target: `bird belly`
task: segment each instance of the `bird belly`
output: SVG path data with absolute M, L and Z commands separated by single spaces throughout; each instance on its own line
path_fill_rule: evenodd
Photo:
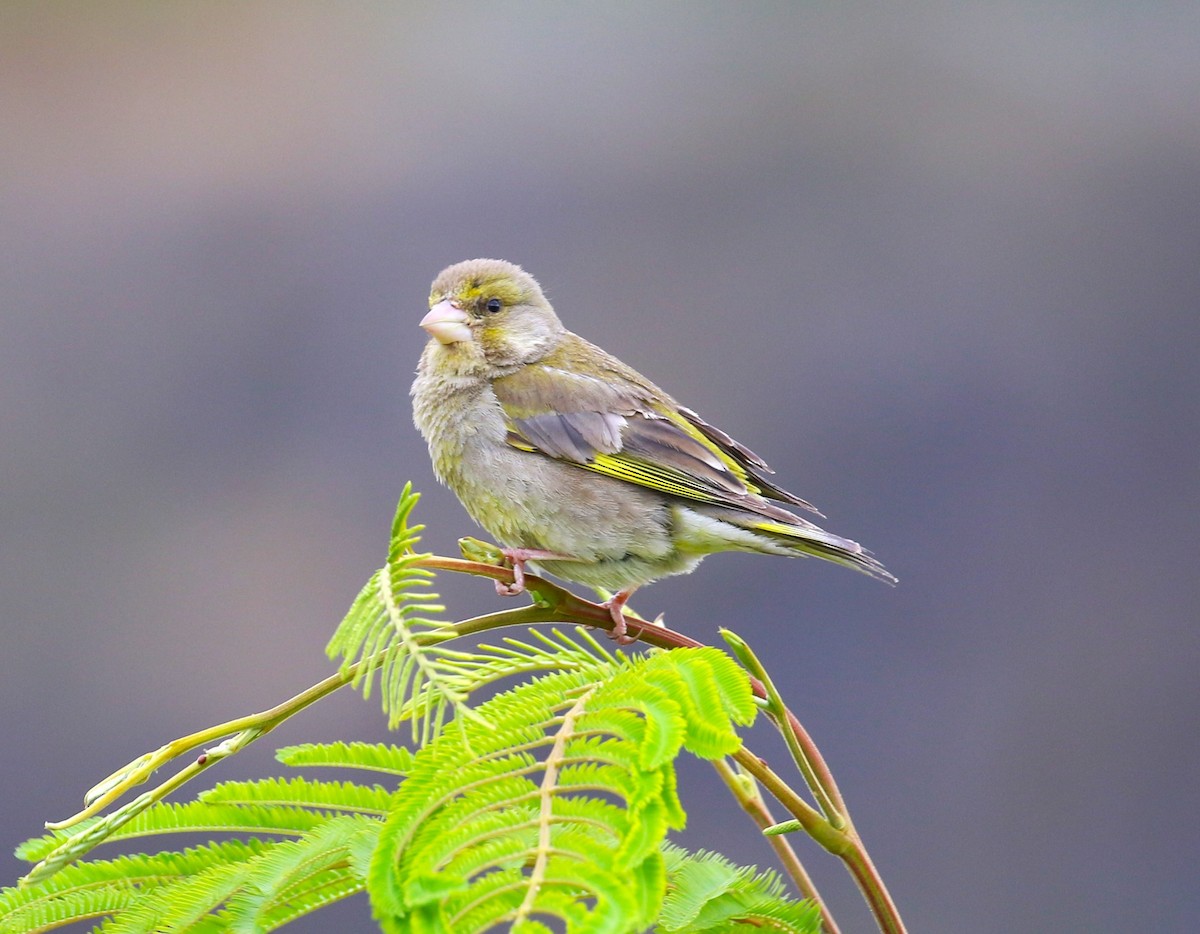
M 571 556 L 572 560 L 535 562 L 539 567 L 561 578 L 611 590 L 642 584 L 667 574 L 681 572 L 671 536 L 672 516 L 660 496 L 646 490 L 582 470 L 576 466 L 506 447 L 476 455 L 480 462 L 447 481 L 474 519 L 505 547 L 543 550 Z M 488 484 L 469 483 L 466 476 L 490 476 Z

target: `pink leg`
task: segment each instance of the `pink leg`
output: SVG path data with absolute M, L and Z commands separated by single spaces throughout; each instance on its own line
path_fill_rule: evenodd
M 512 565 L 513 581 L 511 585 L 498 580 L 494 582 L 497 594 L 503 596 L 515 596 L 525 591 L 525 563 L 530 561 L 549 560 L 568 561 L 579 560 L 573 557 L 554 552 L 536 549 L 516 548 L 504 548 L 500 551 Z M 614 624 L 608 635 L 620 645 L 627 645 L 636 641 L 638 637 L 628 635 L 623 609 L 636 587 L 630 587 L 617 593 L 604 604 L 609 612 Z
M 627 626 L 623 612 L 623 608 L 636 588 L 633 587 L 620 591 L 604 604 L 609 611 L 614 625 L 608 636 L 621 645 L 627 645 L 636 641 L 639 636 L 631 636 L 627 634 Z
M 511 585 L 498 580 L 494 582 L 497 594 L 503 596 L 513 596 L 521 594 L 525 589 L 525 573 L 524 566 L 527 561 L 550 560 L 576 560 L 569 556 L 545 550 L 517 548 L 504 548 L 500 551 L 512 565 L 514 581 Z

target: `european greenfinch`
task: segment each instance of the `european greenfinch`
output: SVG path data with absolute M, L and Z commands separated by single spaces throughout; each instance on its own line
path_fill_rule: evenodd
M 521 593 L 526 563 L 561 578 L 616 593 L 607 602 L 616 638 L 628 642 L 623 606 L 637 587 L 662 577 L 689 572 L 708 554 L 731 550 L 790 556 L 817 556 L 892 583 L 896 579 L 857 543 L 830 533 L 776 503 L 816 512 L 813 506 L 771 481 L 772 471 L 760 457 L 683 406 L 644 376 L 564 327 L 535 279 L 520 267 L 504 260 L 474 259 L 449 266 L 432 282 L 428 312 L 419 324 L 430 334 L 412 388 L 414 422 L 428 444 L 435 473 L 457 496 L 473 519 L 497 540 L 513 569 L 513 584 L 496 583 L 499 593 Z

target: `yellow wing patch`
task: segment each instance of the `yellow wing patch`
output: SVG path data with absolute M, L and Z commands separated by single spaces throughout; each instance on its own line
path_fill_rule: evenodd
M 578 466 L 604 475 L 666 493 L 702 502 L 713 503 L 724 502 L 728 497 L 728 493 L 723 496 L 710 487 L 695 480 L 684 473 L 620 455 L 598 454 L 592 461 Z
M 654 457 L 643 456 L 630 440 L 630 448 L 609 453 L 598 450 L 594 440 L 585 444 L 586 458 L 562 456 L 548 440 L 525 434 L 536 426 L 537 417 L 526 419 L 512 418 L 506 440 L 509 445 L 519 450 L 558 458 L 581 468 L 622 481 L 698 502 L 744 506 L 743 497 L 762 495 L 763 489 L 746 467 L 707 436 L 684 416 L 672 410 L 655 410 L 650 414 L 624 416 L 647 427 L 655 422 L 667 425 L 680 436 L 674 444 L 667 435 L 642 439 L 635 433 L 634 438 L 644 444 L 661 444 L 664 455 L 672 449 L 680 456 L 680 465 L 676 466 Z M 571 415 L 561 416 L 569 423 Z
M 667 410 L 658 413 L 665 417 L 689 436 L 720 460 L 723 466 L 743 483 L 750 492 L 761 495 L 762 491 L 754 482 L 748 471 L 728 454 L 704 435 L 697 427 L 681 414 L 673 410 Z

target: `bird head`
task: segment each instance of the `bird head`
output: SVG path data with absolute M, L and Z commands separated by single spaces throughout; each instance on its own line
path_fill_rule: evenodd
M 429 299 L 430 310 L 419 324 L 432 336 L 431 350 L 451 356 L 458 370 L 502 370 L 535 362 L 546 356 L 558 343 L 564 330 L 536 280 L 519 266 L 502 260 L 476 259 L 458 263 L 443 270 L 432 283 Z

